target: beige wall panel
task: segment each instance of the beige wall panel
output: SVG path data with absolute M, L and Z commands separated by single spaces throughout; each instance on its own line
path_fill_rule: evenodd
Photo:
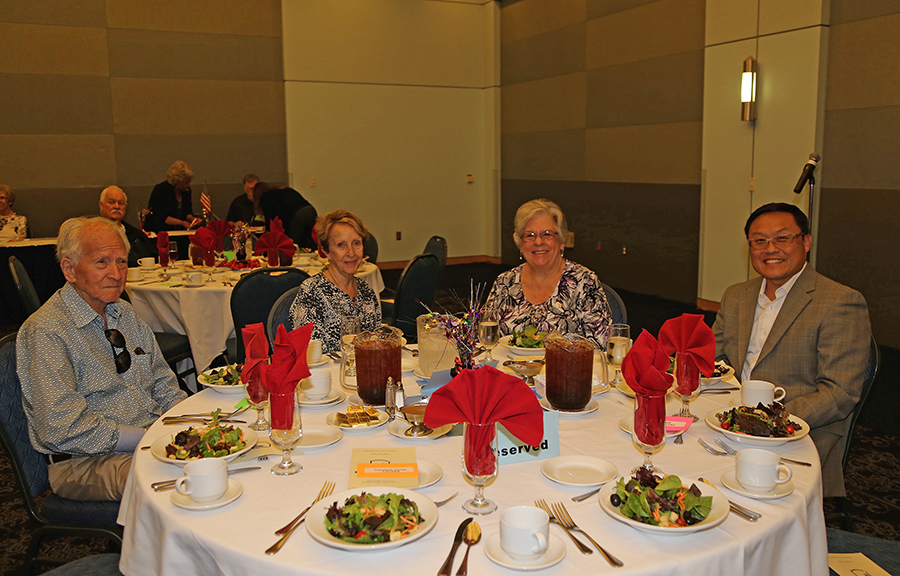
M 116 157 L 119 185 L 151 187 L 164 180 L 167 168 L 176 160 L 182 160 L 190 164 L 195 173 L 195 183 L 199 185 L 203 183 L 239 182 L 246 173 L 257 173 L 264 181 L 275 182 L 287 181 L 285 146 L 285 134 L 264 135 L 116 135 Z
M 703 96 L 703 50 L 690 52 L 591 70 L 586 73 L 587 123 L 588 128 L 642 124 L 653 124 L 702 120 Z
M 4 182 L 15 189 L 38 188 L 96 186 L 115 181 L 115 165 L 113 135 L 98 134 L 94 135 L 0 135 L 0 174 L 3 174 Z
M 112 121 L 109 77 L 14 74 L 0 74 L 0 111 L 0 134 L 92 134 L 112 132 Z
M 174 32 L 118 29 L 109 29 L 108 34 L 110 61 L 110 75 L 114 76 L 138 78 L 178 78 L 244 80 L 269 80 L 278 81 L 283 79 L 282 52 L 281 39 L 276 37 L 214 34 L 189 34 Z
M 701 49 L 704 45 L 704 22 L 705 0 L 662 0 L 658 2 L 586 22 L 586 32 L 587 68 L 589 69 L 642 60 Z
M 511 42 L 585 21 L 586 17 L 586 0 L 519 0 L 502 4 L 501 31 L 501 43 Z
M 461 3 L 396 0 L 359 0 L 349 3 L 344 0 L 316 0 L 312 1 L 288 1 L 283 4 L 284 29 L 298 33 L 286 33 L 284 39 L 284 67 L 286 80 L 471 87 L 485 87 L 485 12 L 481 6 Z
M 0 22 L 11 22 L 92 27 L 105 27 L 106 23 L 105 0 L 3 0 L 0 4 Z
M 111 0 L 106 3 L 108 26 L 114 28 L 229 34 L 278 37 L 282 34 L 280 0 L 246 0 L 236 1 L 206 0 L 192 0 L 188 2 L 177 0 Z
M 501 130 L 503 134 L 512 133 L 566 130 L 585 127 L 585 73 L 577 73 L 509 86 L 503 86 L 501 90 Z
M 587 129 L 585 136 L 585 179 L 590 181 L 668 184 L 700 184 L 700 162 L 702 123 L 698 121 L 639 126 L 628 126 Z
M 828 25 L 830 17 L 829 5 L 831 0 L 792 0 L 788 2 L 781 0 L 759 0 L 759 35 L 765 35 L 783 32 L 811 26 Z
M 828 188 L 857 189 L 900 189 L 900 173 L 895 169 L 900 153 L 900 106 L 889 107 L 827 111 L 825 122 L 827 129 L 822 153 L 821 182 L 827 182 Z
M 593 19 L 609 15 L 614 13 L 631 9 L 658 1 L 659 0 L 587 0 L 587 19 Z
M 900 92 L 897 81 L 900 76 L 900 13 L 893 15 L 835 26 L 830 29 L 830 38 L 826 100 L 826 110 L 900 105 Z
M 838 24 L 893 14 L 900 12 L 900 4 L 895 0 L 830 0 L 831 6 L 831 25 L 834 26 Z
M 106 31 L 100 28 L 87 28 L 68 26 L 51 26 L 28 24 L 0 23 L 0 36 L 3 40 L 0 44 L 0 73 L 39 74 L 54 74 L 104 76 L 109 74 L 107 54 Z
M 583 22 L 514 42 L 502 44 L 501 49 L 502 72 L 500 81 L 504 86 L 517 83 L 584 71 L 585 55 L 585 28 Z
M 283 84 L 278 82 L 112 78 L 113 113 L 116 134 L 267 134 L 284 132 Z
M 507 134 L 502 135 L 501 155 L 502 179 L 537 180 L 573 180 L 580 181 L 585 179 L 585 131 L 581 129 L 550 132 Z
M 98 204 L 100 192 L 104 186 L 97 186 L 74 188 L 43 188 L 22 190 L 17 193 L 16 211 L 26 215 L 32 237 L 57 237 L 60 225 L 66 220 L 73 217 L 98 214 Z
M 705 40 L 707 45 L 713 45 L 756 37 L 757 31 L 759 4 L 759 0 L 706 0 Z

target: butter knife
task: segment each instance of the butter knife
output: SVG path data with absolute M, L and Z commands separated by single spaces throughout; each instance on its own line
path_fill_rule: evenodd
M 445 562 L 438 572 L 438 576 L 449 576 L 452 572 L 452 567 L 455 554 L 463 539 L 467 526 L 474 520 L 471 518 L 466 518 L 459 526 L 457 531 L 449 554 Z
M 173 480 L 170 480 L 152 483 L 151 488 L 156 492 L 174 489 L 177 479 Z M 243 467 L 228 471 L 229 476 L 249 471 L 260 470 L 262 467 Z

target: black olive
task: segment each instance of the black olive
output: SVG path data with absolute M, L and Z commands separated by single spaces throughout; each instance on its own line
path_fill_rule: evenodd
M 696 518 L 693 514 L 689 513 L 685 513 L 683 517 L 687 525 L 693 525 L 699 522 L 700 520 Z
M 617 493 L 613 493 L 610 497 L 611 504 L 616 507 L 620 506 L 621 502 L 621 498 L 619 497 Z

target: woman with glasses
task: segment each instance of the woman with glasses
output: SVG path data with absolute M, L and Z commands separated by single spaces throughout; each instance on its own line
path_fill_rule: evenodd
M 486 305 L 487 309 L 497 311 L 501 334 L 523 331 L 528 325 L 534 325 L 540 331 L 556 330 L 564 334 L 575 333 L 593 340 L 601 346 L 606 343 L 606 332 L 612 318 L 607 300 L 596 274 L 585 267 L 564 258 L 564 249 L 568 234 L 565 216 L 557 204 L 547 199 L 537 199 L 525 203 L 516 211 L 514 240 L 525 263 L 500 275 L 495 282 Z

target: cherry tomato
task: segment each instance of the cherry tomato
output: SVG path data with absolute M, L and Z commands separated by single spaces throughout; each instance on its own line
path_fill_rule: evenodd
M 786 428 L 787 432 L 791 434 L 794 434 L 795 430 L 794 426 L 790 425 L 789 424 Z
M 724 421 L 721 423 L 721 427 L 726 430 L 730 429 L 730 425 L 728 421 Z
M 366 535 L 366 532 L 364 531 L 360 531 L 355 535 L 355 539 L 358 539 Z
M 682 527 L 686 527 L 688 525 L 687 524 L 685 520 L 679 517 L 679 518 L 676 519 L 676 524 Z

